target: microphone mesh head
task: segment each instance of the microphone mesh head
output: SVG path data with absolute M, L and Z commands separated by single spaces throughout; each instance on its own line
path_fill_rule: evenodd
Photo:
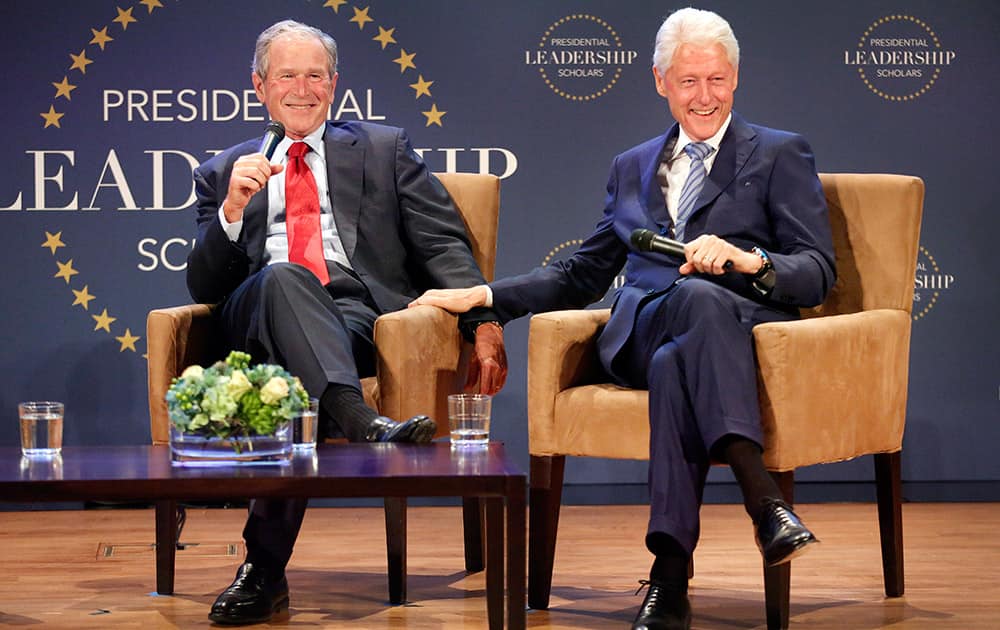
M 277 137 L 279 141 L 284 138 L 285 134 L 285 129 L 282 123 L 277 121 L 271 121 L 266 125 L 265 133 L 269 132 L 274 133 Z
M 640 251 L 650 251 L 654 234 L 651 230 L 645 229 L 635 229 L 630 236 L 630 241 L 635 248 Z

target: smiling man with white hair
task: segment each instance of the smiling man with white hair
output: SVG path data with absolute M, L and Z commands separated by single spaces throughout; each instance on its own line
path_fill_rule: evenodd
M 611 316 L 597 343 L 603 367 L 618 384 L 649 389 L 651 509 L 645 546 L 654 554 L 646 597 L 631 627 L 636 630 L 688 629 L 691 624 L 686 568 L 699 538 L 699 514 L 708 467 L 715 461 L 729 464 L 739 485 L 766 565 L 784 564 L 817 540 L 790 508 L 763 464 L 761 424 L 751 329 L 758 323 L 796 319 L 800 308 L 820 304 L 836 279 L 827 208 L 810 147 L 800 135 L 747 123 L 732 110 L 739 71 L 739 46 L 728 22 L 715 13 L 688 8 L 670 14 L 657 33 L 652 72 L 657 93 L 666 99 L 676 123 L 663 134 L 622 153 L 613 162 L 604 213 L 596 229 L 570 258 L 521 275 L 470 288 L 427 292 L 415 303 L 437 305 L 457 313 L 478 306 L 491 306 L 503 322 L 530 313 L 582 306 L 600 299 L 624 266 L 626 282 L 617 292 Z M 649 250 L 630 240 L 635 229 L 682 241 L 683 258 Z

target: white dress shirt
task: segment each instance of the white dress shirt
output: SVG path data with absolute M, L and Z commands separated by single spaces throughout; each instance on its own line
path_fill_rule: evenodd
M 332 209 L 326 165 L 325 145 L 322 139 L 325 123 L 302 139 L 311 149 L 305 156 L 305 160 L 316 181 L 321 214 L 320 219 L 325 259 L 334 261 L 346 267 L 351 268 L 338 232 Z M 288 244 L 285 217 L 285 170 L 269 178 L 267 185 L 268 211 L 267 232 L 265 246 L 268 264 L 288 261 Z M 243 220 L 232 223 L 227 222 L 221 206 L 219 212 L 220 221 L 230 240 L 236 242 L 243 227 Z M 287 151 L 294 141 L 286 136 L 277 146 L 271 160 L 275 164 L 287 165 Z
M 667 207 L 671 218 L 676 224 L 677 216 L 677 209 L 682 189 L 690 171 L 691 159 L 683 149 L 692 141 L 681 126 L 672 155 L 661 163 L 658 169 L 658 180 L 661 184 Z M 718 131 L 704 142 L 715 150 L 703 160 L 706 176 L 710 173 L 722 139 L 732 119 L 731 112 Z M 662 187 L 664 180 L 667 187 Z

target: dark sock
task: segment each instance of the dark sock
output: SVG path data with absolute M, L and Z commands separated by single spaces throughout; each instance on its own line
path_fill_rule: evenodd
M 743 493 L 745 510 L 756 523 L 762 504 L 770 500 L 782 500 L 782 494 L 775 481 L 764 465 L 761 448 L 753 441 L 741 436 L 731 434 L 722 438 L 713 450 L 730 466 Z
M 377 412 L 365 403 L 362 393 L 354 387 L 337 384 L 330 384 L 321 396 L 320 403 L 322 410 L 340 429 L 351 442 L 363 442 L 367 432 L 374 419 L 378 416 Z
M 664 533 L 655 532 L 649 534 L 646 539 L 647 548 L 656 556 L 650 571 L 650 580 L 668 589 L 682 594 L 687 592 L 689 556 L 675 538 Z

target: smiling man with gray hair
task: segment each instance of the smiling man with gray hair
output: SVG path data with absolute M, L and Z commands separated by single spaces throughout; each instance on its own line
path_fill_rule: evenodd
M 375 374 L 374 322 L 382 314 L 400 309 L 428 287 L 459 287 L 482 281 L 462 219 L 447 191 L 416 153 L 402 129 L 365 122 L 327 122 L 338 78 L 336 43 L 326 32 L 288 19 L 265 29 L 258 37 L 250 79 L 273 122 L 268 128 L 285 130 L 268 154 L 259 137 L 223 151 L 195 169 L 198 235 L 188 260 L 187 283 L 194 300 L 217 304 L 214 315 L 223 344 L 252 354 L 254 362 L 281 363 L 319 400 L 322 437 L 345 437 L 354 442 L 428 443 L 435 435 L 436 422 L 423 414 L 399 421 L 381 415 L 364 401 L 359 378 Z M 208 617 L 216 623 L 234 625 L 264 622 L 289 606 L 289 587 L 284 574 L 307 507 L 305 498 L 254 500 L 243 533 L 248 553 L 232 584 L 218 596 Z M 459 326 L 481 356 L 479 362 L 496 366 L 478 373 L 480 393 L 492 394 L 502 384 L 506 364 L 497 318 L 486 310 L 460 317 Z

